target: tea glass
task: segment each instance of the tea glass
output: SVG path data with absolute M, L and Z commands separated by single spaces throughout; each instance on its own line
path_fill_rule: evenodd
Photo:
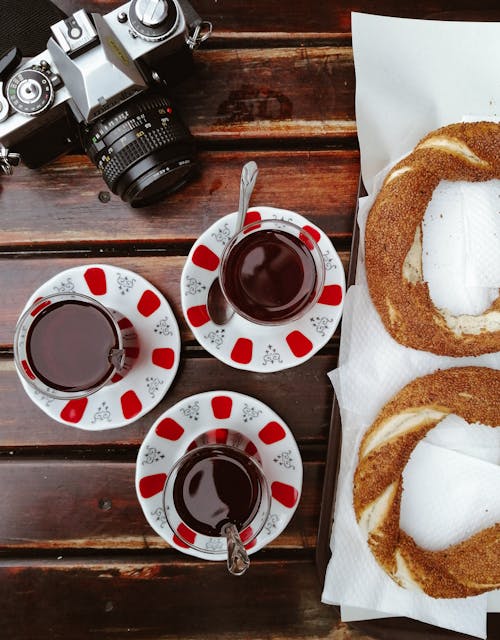
M 290 323 L 306 314 L 316 303 L 323 289 L 325 277 L 325 267 L 323 255 L 317 243 L 309 231 L 289 221 L 278 219 L 264 219 L 246 224 L 227 244 L 221 257 L 220 272 L 220 285 L 225 299 L 237 314 L 253 323 L 261 325 L 277 325 Z
M 267 521 L 271 506 L 271 490 L 257 457 L 234 445 L 209 442 L 191 448 L 175 462 L 168 474 L 163 493 L 163 503 L 167 523 L 175 539 L 188 549 L 219 557 L 227 555 L 228 544 L 223 530 L 237 511 L 239 521 L 234 523 L 244 546 L 248 547 L 260 533 Z M 235 481 L 235 471 L 242 482 Z M 236 488 L 243 489 L 239 494 Z
M 22 377 L 34 390 L 57 399 L 69 399 L 85 397 L 94 393 L 112 381 L 113 376 L 122 370 L 125 358 L 122 332 L 111 311 L 95 299 L 85 295 L 76 293 L 62 293 L 39 298 L 22 314 L 17 323 L 14 339 L 14 356 L 16 367 Z M 90 314 L 78 325 L 73 314 L 73 322 L 61 316 L 57 319 L 54 313 L 62 308 L 71 313 Z M 79 366 L 70 360 L 78 353 L 87 356 L 93 361 L 85 367 L 81 361 Z M 69 376 L 63 385 L 55 380 L 64 377 L 64 372 L 68 372 Z M 101 345 L 96 334 L 92 335 L 91 326 L 101 333 Z M 35 356 L 33 345 L 36 338 L 38 345 Z M 50 321 L 58 323 L 50 329 Z M 91 370 L 92 366 L 96 372 L 95 376 Z M 38 327 L 39 337 L 35 338 Z

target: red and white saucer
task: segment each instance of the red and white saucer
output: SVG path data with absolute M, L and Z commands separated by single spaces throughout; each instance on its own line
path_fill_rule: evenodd
M 235 440 L 243 438 L 247 452 L 258 459 L 270 486 L 272 502 L 269 516 L 262 530 L 247 546 L 248 553 L 254 553 L 276 538 L 286 527 L 294 513 L 300 499 L 303 473 L 301 457 L 295 440 L 289 428 L 275 412 L 259 400 L 239 393 L 224 390 L 200 393 L 186 398 L 167 410 L 153 425 L 144 440 L 138 453 L 136 471 L 136 492 L 146 519 L 158 535 L 175 548 L 187 554 L 209 560 L 225 560 L 227 556 L 226 540 L 222 538 L 208 538 L 206 552 L 189 547 L 169 528 L 163 503 L 163 492 L 167 474 L 176 461 L 193 446 L 213 441 L 241 447 L 241 442 Z M 186 540 L 196 541 L 196 534 L 181 522 L 182 531 L 177 532 Z
M 112 382 L 88 397 L 69 400 L 56 399 L 35 390 L 18 374 L 28 396 L 50 417 L 65 424 L 87 430 L 95 431 L 123 426 L 133 422 L 154 408 L 166 394 L 175 376 L 180 360 L 180 335 L 177 322 L 170 306 L 160 291 L 135 272 L 109 265 L 93 264 L 69 269 L 56 275 L 36 290 L 26 304 L 25 310 L 38 298 L 57 293 L 76 292 L 95 298 L 112 312 L 122 330 L 126 355 L 124 376 L 116 374 Z
M 252 323 L 236 314 L 223 327 L 211 322 L 207 307 L 208 292 L 213 281 L 218 275 L 220 259 L 226 244 L 234 234 L 237 213 L 231 213 L 221 218 L 204 232 L 192 247 L 184 266 L 181 278 L 181 299 L 184 316 L 198 342 L 212 355 L 233 367 L 258 372 L 275 372 L 298 365 L 307 360 L 326 344 L 334 333 L 341 317 L 345 291 L 345 277 L 342 263 L 328 236 L 304 217 L 292 211 L 263 206 L 250 210 L 245 219 L 246 224 L 262 219 L 274 219 L 290 221 L 305 229 L 314 237 L 323 255 L 326 267 L 324 288 L 316 305 L 303 317 L 285 325 L 265 326 Z

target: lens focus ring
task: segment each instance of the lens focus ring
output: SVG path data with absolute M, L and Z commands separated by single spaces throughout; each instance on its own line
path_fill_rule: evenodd
M 92 161 L 102 172 L 104 179 L 111 190 L 135 206 L 140 206 L 178 188 L 193 173 L 196 166 L 194 140 L 187 128 L 176 114 L 169 101 L 164 95 L 151 92 L 134 98 L 94 122 L 82 132 L 82 136 L 85 149 Z
M 179 123 L 175 123 L 167 128 L 153 129 L 146 132 L 141 136 L 134 139 L 125 146 L 107 157 L 108 158 L 98 164 L 102 171 L 104 178 L 111 188 L 113 189 L 123 172 L 138 161 L 152 152 L 166 145 L 174 144 L 185 135 L 185 128 Z

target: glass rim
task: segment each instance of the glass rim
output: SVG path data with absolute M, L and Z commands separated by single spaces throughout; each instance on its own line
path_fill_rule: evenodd
M 113 363 L 110 373 L 100 384 L 81 391 L 64 391 L 54 389 L 37 378 L 31 378 L 22 363 L 23 359 L 20 355 L 20 348 L 19 343 L 24 324 L 38 307 L 44 305 L 40 313 L 54 301 L 56 302 L 66 300 L 81 300 L 99 309 L 112 325 L 118 339 L 118 349 L 123 349 L 123 337 L 118 323 L 110 310 L 99 301 L 92 297 L 80 292 L 59 292 L 37 298 L 33 303 L 22 312 L 17 321 L 15 329 L 13 345 L 15 367 L 25 382 L 33 389 L 55 399 L 64 400 L 76 399 L 90 396 L 98 391 L 108 384 L 117 371 L 116 367 Z M 26 351 L 26 362 L 32 368 L 31 364 Z M 33 319 L 39 314 L 33 315 Z
M 177 459 L 168 472 L 164 486 L 162 496 L 162 504 L 165 516 L 166 522 L 173 536 L 177 537 L 190 549 L 211 555 L 222 555 L 226 557 L 226 546 L 216 549 L 211 549 L 206 546 L 198 545 L 184 537 L 178 526 L 176 528 L 169 518 L 169 509 L 167 509 L 167 503 L 166 496 L 168 488 L 172 486 L 172 481 L 175 485 L 175 480 L 180 467 L 196 453 L 202 450 L 228 450 L 235 451 L 248 459 L 257 471 L 259 476 L 259 480 L 262 490 L 261 500 L 260 504 L 266 501 L 265 513 L 258 527 L 252 528 L 252 535 L 244 539 L 243 544 L 246 546 L 256 538 L 262 531 L 268 519 L 270 513 L 272 502 L 272 496 L 270 487 L 261 464 L 254 457 L 237 447 L 223 443 L 207 443 L 187 451 Z M 193 530 L 196 536 L 206 540 L 215 539 L 220 538 L 225 543 L 225 536 L 209 536 Z M 253 520 L 237 532 L 240 534 L 252 525 Z M 174 510 L 177 514 L 177 510 L 174 504 Z M 182 524 L 182 518 L 178 517 Z
M 318 243 L 308 230 L 291 221 L 274 218 L 265 218 L 247 223 L 236 233 L 231 237 L 222 252 L 219 268 L 219 281 L 221 290 L 226 301 L 234 310 L 236 314 L 253 324 L 264 326 L 276 326 L 285 325 L 300 319 L 316 304 L 323 290 L 326 274 L 324 258 Z M 316 274 L 315 295 L 304 306 L 291 316 L 283 320 L 275 320 L 267 321 L 255 318 L 243 311 L 231 301 L 227 293 L 223 278 L 224 267 L 233 248 L 243 237 L 263 229 L 262 226 L 273 226 L 286 232 L 286 227 L 290 228 L 296 233 L 296 237 L 305 236 L 307 242 L 301 242 L 307 248 L 313 258 Z

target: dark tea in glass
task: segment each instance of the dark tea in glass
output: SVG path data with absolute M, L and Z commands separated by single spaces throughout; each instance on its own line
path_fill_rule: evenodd
M 89 297 L 76 294 L 62 294 L 44 298 L 36 302 L 20 319 L 15 341 L 16 363 L 25 379 L 37 388 L 56 397 L 62 397 L 87 395 L 102 387 L 114 373 L 123 353 L 119 328 L 110 312 L 104 307 Z
M 189 458 L 180 468 L 175 480 L 173 491 L 174 504 L 180 517 L 187 526 L 195 531 L 207 536 L 220 536 L 226 523 L 233 523 L 240 532 L 247 527 L 256 515 L 262 498 L 261 482 L 256 466 L 249 457 L 234 448 L 222 447 L 204 447 L 193 451 Z
M 182 540 L 186 546 L 222 558 L 227 555 L 225 529 L 228 524 L 234 525 L 240 534 L 244 531 L 243 542 L 248 545 L 261 531 L 267 520 L 271 505 L 271 492 L 263 471 L 256 458 L 240 447 L 227 444 L 203 444 L 187 451 L 168 471 L 163 496 L 164 506 L 167 522 L 174 535 Z
M 279 220 L 264 220 L 247 226 L 231 240 L 223 255 L 221 267 L 221 287 L 228 301 L 240 315 L 254 322 L 262 324 L 278 324 L 291 321 L 303 315 L 316 301 L 321 290 L 324 276 L 323 258 L 318 246 L 308 233 L 294 224 Z

